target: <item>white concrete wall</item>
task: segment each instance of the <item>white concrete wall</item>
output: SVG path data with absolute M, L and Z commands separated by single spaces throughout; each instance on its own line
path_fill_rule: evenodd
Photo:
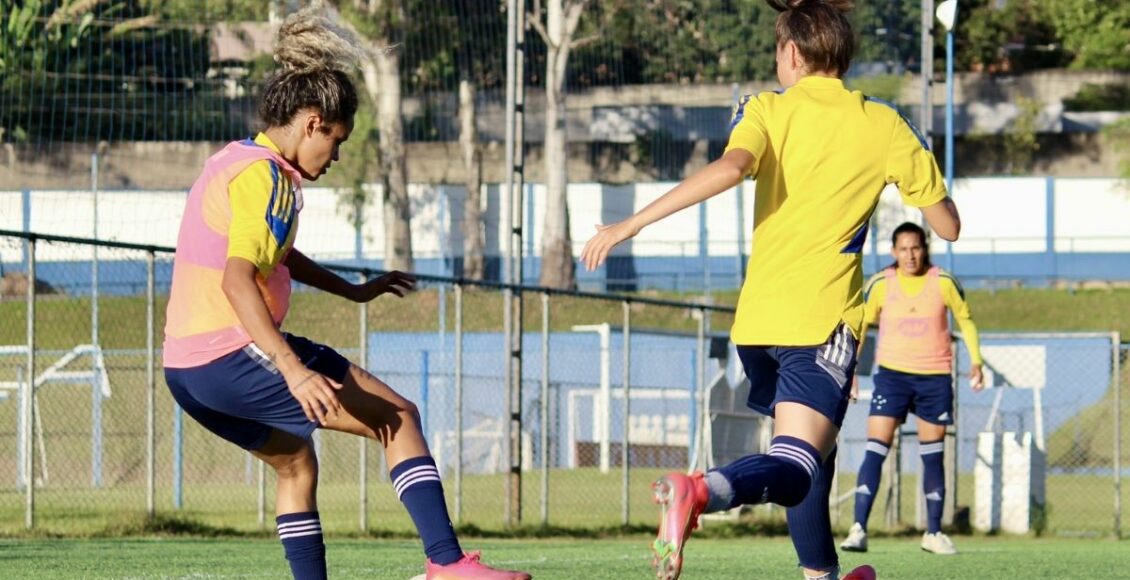
M 957 181 L 954 193 L 963 221 L 962 239 L 952 247 L 956 254 L 1045 252 L 1048 214 L 1045 177 L 1029 178 L 979 178 Z M 1056 179 L 1054 213 L 1055 247 L 1058 252 L 1130 252 L 1130 186 L 1116 179 Z M 107 191 L 99 193 L 98 232 L 100 238 L 133 243 L 174 246 L 186 193 L 174 191 Z M 423 259 L 461 254 L 464 189 L 455 186 L 412 185 L 414 254 Z M 645 183 L 619 186 L 588 183 L 570 184 L 571 232 L 578 252 L 598 224 L 614 222 L 646 206 L 676 184 L 672 183 Z M 354 232 L 332 189 L 307 187 L 297 246 L 313 256 L 343 259 L 354 255 Z M 40 233 L 86 238 L 94 235 L 93 194 L 88 191 L 32 191 L 31 230 Z M 720 194 L 706 203 L 709 254 L 719 256 L 736 255 L 740 222 L 747 248 L 751 236 L 754 183 L 745 183 L 743 187 L 743 209 L 739 217 L 736 189 Z M 699 252 L 699 209 L 691 208 L 650 227 L 618 252 L 631 252 L 638 256 L 697 256 Z M 904 220 L 920 221 L 919 213 L 902 205 L 898 193 L 890 186 L 883 194 L 877 214 L 875 248 L 882 257 L 889 252 L 889 233 Z M 505 238 L 497 185 L 483 187 L 488 254 L 498 253 Z M 526 229 L 526 251 L 539 256 L 545 191 L 541 184 L 530 184 L 526 198 L 533 201 L 532 226 Z M 366 209 L 363 234 L 366 257 L 383 257 L 383 221 L 379 203 Z M 0 229 L 23 230 L 22 192 L 0 191 Z M 40 260 L 89 259 L 89 249 L 44 243 Z M 19 243 L 0 243 L 0 261 L 19 261 Z M 946 251 L 946 242 L 934 242 L 933 250 L 938 256 Z M 523 221 L 532 214 L 527 204 L 523 212 Z M 872 253 L 872 243 L 866 244 L 865 254 Z M 379 189 L 372 197 L 380 200 Z

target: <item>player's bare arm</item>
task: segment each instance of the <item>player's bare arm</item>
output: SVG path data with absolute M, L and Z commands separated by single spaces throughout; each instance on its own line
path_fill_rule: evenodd
M 932 205 L 921 208 L 921 212 L 932 230 L 945 241 L 953 242 L 958 239 L 961 228 L 960 217 L 956 205 L 950 196 Z
M 293 395 L 301 404 L 309 420 L 325 424 L 328 419 L 335 419 L 342 408 L 334 389 L 341 387 L 335 385 L 319 374 L 307 368 L 295 354 L 275 324 L 256 283 L 257 267 L 243 258 L 234 257 L 228 259 L 224 271 L 221 287 L 242 325 L 256 345 L 265 352 L 282 374 Z
M 347 299 L 359 303 L 370 301 L 384 294 L 392 294 L 398 297 L 403 297 L 415 288 L 416 278 L 410 274 L 396 270 L 359 284 L 352 283 L 314 261 L 296 249 L 292 249 L 284 260 L 294 280 L 307 285 Z
M 754 161 L 753 155 L 744 149 L 733 149 L 714 162 L 695 173 L 668 192 L 626 220 L 613 224 L 596 226 L 597 234 L 586 243 L 580 257 L 587 270 L 591 271 L 603 264 L 614 246 L 635 236 L 645 227 L 683 209 L 704 201 L 737 185 L 748 172 Z

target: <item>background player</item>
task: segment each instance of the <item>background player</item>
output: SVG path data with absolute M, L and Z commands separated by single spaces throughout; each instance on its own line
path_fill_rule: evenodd
M 910 222 L 897 226 L 892 235 L 892 255 L 896 262 L 871 278 L 865 292 L 864 337 L 867 325 L 879 322 L 877 353 L 878 371 L 874 376 L 874 388 L 870 410 L 867 450 L 859 472 L 855 498 L 855 522 L 841 548 L 847 551 L 867 551 L 867 523 L 881 478 L 881 469 L 896 430 L 910 411 L 918 417 L 919 451 L 922 463 L 922 485 L 927 507 L 927 529 L 920 544 L 923 550 L 938 554 L 955 554 L 956 550 L 950 538 L 941 531 L 945 489 L 943 453 L 946 426 L 953 424 L 952 344 L 947 316 L 948 308 L 960 328 L 971 357 L 971 383 L 974 390 L 982 389 L 982 364 L 978 334 L 961 286 L 953 276 L 932 265 L 925 230 Z M 853 387 L 853 399 L 858 386 L 857 381 Z

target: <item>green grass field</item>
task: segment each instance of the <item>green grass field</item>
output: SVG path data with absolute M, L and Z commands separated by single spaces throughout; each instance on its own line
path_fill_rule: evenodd
M 144 358 L 132 353 L 107 358 L 115 395 L 104 402 L 104 488 L 90 488 L 90 396 L 87 387 L 60 385 L 44 391 L 40 399 L 50 479 L 37 495 L 37 533 L 77 536 L 147 533 L 138 524 L 144 509 Z M 247 470 L 246 455 L 186 420 L 185 507 L 178 512 L 171 507 L 172 442 L 170 433 L 172 401 L 158 375 L 157 404 L 157 511 L 210 526 L 257 530 L 256 489 Z M 1075 292 L 1019 289 L 969 293 L 981 330 L 1119 330 L 1130 335 L 1130 290 L 1092 290 Z M 555 470 L 551 476 L 550 526 L 574 531 L 612 526 L 620 522 L 620 472 L 602 476 L 591 470 Z M 1052 475 L 1048 481 L 1048 534 L 1108 535 L 1113 527 L 1111 477 L 1098 474 L 1085 476 Z M 323 439 L 321 501 L 327 529 L 338 534 L 357 531 L 357 439 L 331 434 Z M 287 328 L 348 350 L 357 346 L 358 307 L 336 298 L 310 293 L 298 293 Z M 79 297 L 47 296 L 37 305 L 38 343 L 44 349 L 68 348 L 90 340 L 89 299 Z M 439 293 L 426 288 L 404 300 L 378 300 L 368 312 L 371 331 L 435 331 Z M 0 409 L 0 534 L 23 534 L 23 495 L 14 488 L 16 408 L 9 400 Z M 103 299 L 101 334 L 104 346 L 111 349 L 144 348 L 144 302 L 135 296 Z M 468 477 L 465 481 L 464 523 L 493 532 L 502 532 L 502 483 L 497 477 Z M 376 448 L 370 447 L 369 526 L 376 531 L 406 532 L 409 521 L 387 485 L 380 483 Z M 575 324 L 601 322 L 620 323 L 621 311 L 618 303 L 554 296 L 551 311 L 552 328 L 565 331 Z M 689 309 L 633 305 L 633 326 L 693 333 L 696 325 Z M 1083 429 L 1088 453 L 1108 463 L 1112 438 L 1109 399 L 1086 411 Z M 467 292 L 465 327 L 468 331 L 498 330 L 501 326 L 501 299 L 494 291 Z M 654 525 L 646 485 L 657 472 L 641 469 L 633 471 L 632 526 Z M 527 475 L 524 508 L 525 522 L 540 522 L 539 473 Z M 902 522 L 914 520 L 915 477 L 903 477 Z M 0 344 L 23 343 L 24 325 L 0 323 Z M 0 302 L 0 321 L 23 320 L 23 301 Z M 541 329 L 537 297 L 530 297 L 525 324 L 528 331 Z M 971 478 L 963 476 L 958 487 L 959 503 L 972 504 Z M 1130 365 L 1123 365 L 1123 399 L 1130 400 Z M 841 507 L 837 525 L 847 527 L 851 501 Z M 0 368 L 0 380 L 14 380 L 17 365 Z M 840 478 L 840 493 L 850 490 L 855 476 Z M 453 301 L 447 293 L 448 330 L 453 327 Z M 725 315 L 714 318 L 715 329 L 727 328 L 730 322 Z M 872 524 L 881 528 L 884 519 L 880 502 Z M 1049 438 L 1052 452 L 1063 446 L 1054 432 Z M 1130 505 L 1130 486 L 1122 485 L 1123 505 Z M 1124 454 L 1130 450 L 1130 428 L 1124 428 Z M 163 305 L 158 305 L 157 327 L 163 325 Z M 270 514 L 273 483 L 269 481 L 267 505 Z M 41 368 L 54 361 L 40 356 Z M 732 301 L 734 296 L 721 295 L 718 302 Z M 1081 438 L 1073 433 L 1068 444 Z
M 289 574 L 277 541 L 263 539 L 172 539 L 0 541 L 0 577 L 45 579 L 172 578 L 212 579 L 233 578 L 283 578 Z M 1111 541 L 1006 539 L 981 537 L 956 538 L 961 553 L 951 557 L 931 556 L 920 551 L 915 537 L 874 540 L 869 554 L 844 554 L 842 564 L 846 569 L 866 562 L 875 566 L 881 579 L 980 579 L 1047 578 L 1126 578 L 1130 559 L 1130 544 Z M 465 540 L 466 549 L 482 549 L 486 560 L 494 564 L 528 570 L 539 580 L 614 579 L 645 579 L 651 577 L 647 536 L 593 541 L 572 540 L 490 541 Z M 688 545 L 683 579 L 694 580 L 799 579 L 792 546 L 785 538 L 746 538 L 738 539 L 698 539 Z M 422 573 L 420 543 L 411 541 L 359 539 L 328 542 L 330 577 L 400 580 Z

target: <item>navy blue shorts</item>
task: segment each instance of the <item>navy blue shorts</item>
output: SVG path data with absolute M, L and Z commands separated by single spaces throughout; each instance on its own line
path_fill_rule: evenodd
M 282 375 L 257 347 L 250 345 L 196 368 L 165 368 L 166 382 L 176 402 L 190 416 L 211 432 L 247 450 L 256 450 L 266 443 L 273 428 L 304 438 L 309 438 L 318 425 L 307 418 L 299 402 L 292 396 Z M 304 338 L 283 333 L 287 342 L 306 367 L 338 383 L 343 382 L 350 366 L 349 361 L 332 349 Z
M 783 402 L 800 403 L 819 412 L 830 419 L 837 427 L 841 426 L 847 409 L 851 381 L 857 361 L 857 341 L 848 327 L 841 323 L 823 345 L 807 347 L 761 346 L 737 346 L 738 353 L 751 384 L 747 405 L 752 409 L 772 417 L 776 404 Z
M 938 425 L 953 425 L 953 398 L 952 377 L 948 374 L 912 374 L 890 369 L 881 366 L 873 378 L 874 386 L 870 411 L 870 415 L 892 417 L 904 422 L 908 413 L 913 413 L 926 422 Z

